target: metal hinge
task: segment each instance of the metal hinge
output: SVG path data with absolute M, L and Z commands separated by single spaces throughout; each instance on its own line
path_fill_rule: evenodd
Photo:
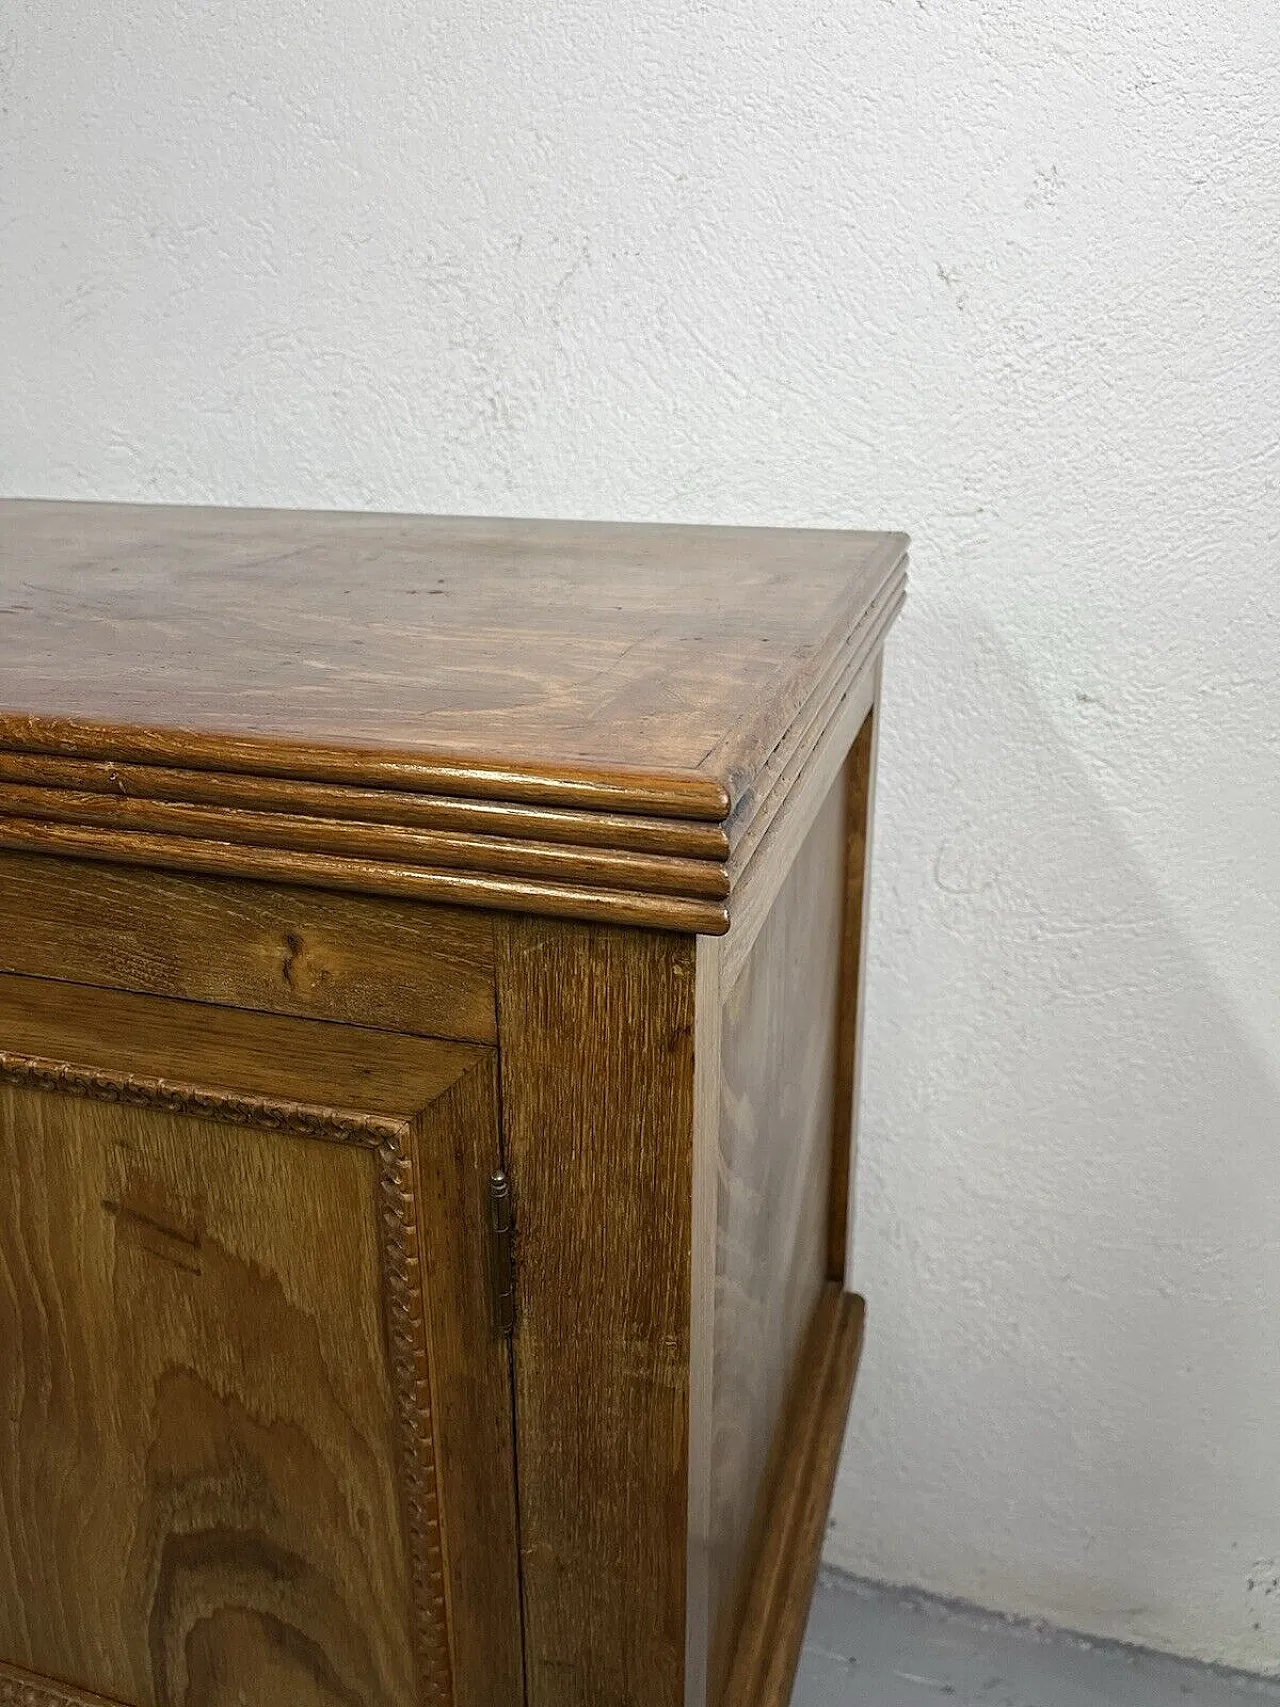
M 495 1327 L 502 1336 L 511 1336 L 515 1325 L 515 1231 L 514 1208 L 510 1180 L 504 1171 L 497 1171 L 491 1177 L 489 1183 L 489 1217 L 491 1252 L 491 1268 Z

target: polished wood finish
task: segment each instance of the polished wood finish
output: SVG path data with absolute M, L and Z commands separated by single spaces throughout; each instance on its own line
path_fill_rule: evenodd
M 495 836 L 478 837 L 417 828 L 197 805 L 134 801 L 106 794 L 0 784 L 0 818 L 39 819 L 120 830 L 162 833 L 254 847 L 270 842 L 282 850 L 325 853 L 466 871 L 476 869 L 570 883 L 586 878 L 607 887 L 724 898 L 730 889 L 724 866 L 713 861 L 524 841 Z
M 855 737 L 876 703 L 877 681 L 875 669 L 867 669 L 831 706 L 831 718 L 802 769 L 795 775 L 777 811 L 758 840 L 751 838 L 735 859 L 733 928 L 726 939 L 725 978 L 731 984 L 744 963 L 817 813 L 842 769 Z
M 0 1707 L 768 1707 L 787 1700 L 861 1335 L 861 1305 L 844 1294 L 881 648 L 903 598 L 902 536 L 0 503 L 0 1496 Z M 496 1301 L 514 1273 L 514 1329 Z
M 478 1048 L 83 988 L 66 982 L 0 977 L 0 1341 L 0 1659 L 140 1707 L 259 1698 L 321 1704 L 514 1701 L 520 1688 L 513 1464 L 506 1347 L 489 1336 L 486 1268 L 475 1238 L 483 1181 L 500 1159 L 493 1054 Z
M 465 905 L 713 934 L 728 929 L 733 847 L 764 829 L 830 706 L 880 646 L 902 596 L 904 539 L 894 535 L 170 509 L 0 502 L 0 815 L 0 847 Z
M 798 779 L 809 769 L 812 756 L 860 685 L 870 679 L 887 631 L 899 613 L 905 598 L 904 571 L 900 566 L 885 581 L 863 611 L 827 670 L 819 677 L 795 721 L 769 751 L 754 778 L 752 788 L 738 799 L 730 823 L 731 875 L 743 871 L 764 835 L 771 829 L 777 812 L 789 799 Z
M 68 857 L 136 864 L 163 869 L 262 879 L 304 886 L 503 910 L 646 925 L 689 932 L 723 933 L 729 926 L 725 905 L 702 899 L 537 882 L 533 880 L 425 869 L 412 864 L 260 847 L 246 848 L 223 842 L 0 817 L 0 849 L 45 850 Z
M 95 756 L 167 761 L 181 751 L 206 760 L 198 768 L 339 780 L 368 777 L 395 788 L 408 780 L 394 764 L 431 776 L 430 792 L 503 799 L 564 795 L 718 819 L 776 744 L 906 548 L 902 535 L 19 502 L 0 506 L 5 605 L 2 708 L 26 727 L 28 750 Z
M 342 787 L 269 776 L 229 775 L 150 764 L 68 759 L 37 753 L 0 751 L 0 781 L 53 791 L 86 792 L 140 802 L 192 803 L 308 817 L 352 820 L 362 825 L 387 825 L 508 838 L 534 844 L 545 842 L 722 860 L 730 853 L 729 835 L 721 823 L 647 817 L 631 812 L 581 811 L 511 802 L 432 796 L 399 789 Z

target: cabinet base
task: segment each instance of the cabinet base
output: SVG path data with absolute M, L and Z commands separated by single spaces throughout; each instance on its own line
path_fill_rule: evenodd
M 823 1293 L 806 1343 L 787 1426 L 788 1446 L 778 1474 L 766 1531 L 744 1610 L 740 1637 L 720 1707 L 788 1707 L 821 1556 L 821 1549 L 863 1338 L 865 1302 L 832 1282 Z

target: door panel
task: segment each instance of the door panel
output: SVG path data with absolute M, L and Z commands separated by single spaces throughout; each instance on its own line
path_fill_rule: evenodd
M 521 1690 L 508 1351 L 489 1325 L 483 1184 L 499 1158 L 491 1051 L 9 977 L 0 981 L 0 1663 L 138 1707 L 413 1707 L 422 1702 L 514 1707 Z

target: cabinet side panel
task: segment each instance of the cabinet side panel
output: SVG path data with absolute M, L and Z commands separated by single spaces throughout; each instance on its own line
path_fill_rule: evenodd
M 866 970 L 865 948 L 870 900 L 870 859 L 880 718 L 875 706 L 860 729 L 846 762 L 846 793 L 845 898 L 840 983 L 841 996 L 832 1151 L 833 1168 L 828 1235 L 828 1278 L 843 1285 L 848 1274 L 852 1175 L 855 1160 L 860 1092 L 862 1019 Z
M 695 942 L 681 936 L 520 919 L 499 926 L 499 1011 L 504 1129 L 516 1207 L 518 1319 L 515 1346 L 518 1479 L 529 1707 L 679 1707 L 683 1700 L 687 1509 Z
M 712 1402 L 709 1701 L 719 1701 L 733 1651 L 772 1483 L 792 1378 L 826 1279 L 845 877 L 845 786 L 841 776 L 827 795 L 723 1004 Z

